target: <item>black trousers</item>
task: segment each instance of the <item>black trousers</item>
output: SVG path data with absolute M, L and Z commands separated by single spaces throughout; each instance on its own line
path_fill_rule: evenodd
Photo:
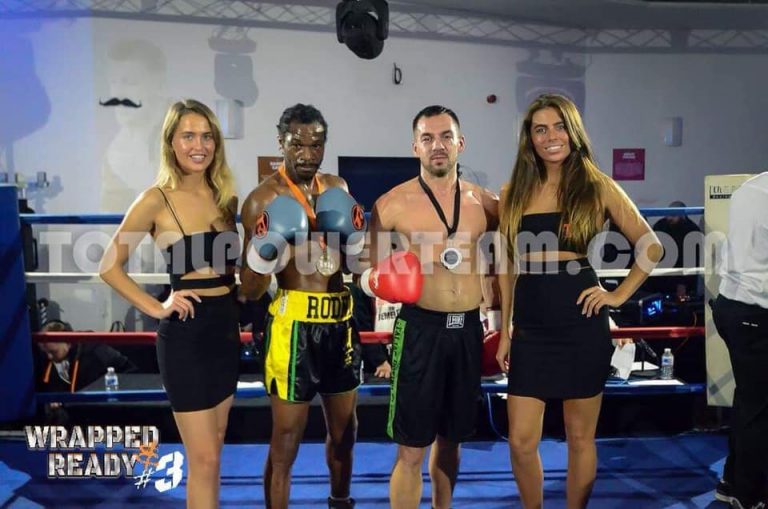
M 759 306 L 746 304 L 719 296 L 712 307 L 715 326 L 727 345 L 736 385 L 732 412 L 731 435 L 729 442 L 729 454 L 725 465 L 723 478 L 733 485 L 734 494 L 742 503 L 751 504 L 768 500 L 768 310 Z

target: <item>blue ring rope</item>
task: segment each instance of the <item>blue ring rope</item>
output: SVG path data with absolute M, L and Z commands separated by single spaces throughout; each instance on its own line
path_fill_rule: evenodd
M 167 401 L 166 392 L 162 389 L 144 389 L 140 390 L 94 391 L 82 391 L 73 393 L 63 392 L 37 392 L 36 397 L 38 402 L 77 402 L 81 403 L 92 402 Z M 607 383 L 603 392 L 607 395 L 652 395 L 704 393 L 706 384 L 701 383 L 667 386 L 634 386 L 627 384 L 615 384 Z M 359 393 L 370 396 L 384 396 L 389 395 L 391 385 L 384 383 L 379 384 L 361 384 L 358 389 Z M 236 398 L 249 398 L 266 397 L 266 391 L 264 387 L 253 388 L 249 387 L 237 389 Z M 486 395 L 502 393 L 506 393 L 508 385 L 489 382 L 485 382 L 480 385 Z
M 107 225 L 116 225 L 122 222 L 124 214 L 20 214 L 20 219 L 22 223 L 29 224 L 84 224 Z M 643 216 L 648 217 L 670 216 L 677 215 L 702 215 L 704 212 L 704 207 L 662 207 L 658 208 L 639 208 L 640 212 Z M 366 212 L 366 219 L 370 220 L 370 212 Z M 240 215 L 235 219 L 240 223 Z

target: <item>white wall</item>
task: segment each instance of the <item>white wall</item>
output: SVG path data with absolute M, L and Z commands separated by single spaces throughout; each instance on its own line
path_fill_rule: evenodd
M 252 58 L 258 97 L 254 105 L 245 109 L 245 139 L 227 141 L 228 156 L 244 195 L 256 182 L 256 156 L 278 154 L 274 127 L 283 109 L 296 102 L 312 102 L 324 112 L 331 129 L 325 164 L 326 171 L 334 172 L 337 155 L 410 155 L 410 123 L 414 113 L 427 104 L 444 103 L 459 113 L 468 142 L 462 164 L 478 172 L 487 173 L 489 186 L 497 188 L 506 177 L 514 156 L 516 107 L 514 99 L 515 64 L 527 56 L 528 51 L 498 46 L 392 38 L 387 41 L 383 55 L 373 61 L 360 60 L 329 33 L 250 29 L 247 35 L 257 43 Z M 79 19 L 72 21 L 45 21 L 39 31 L 24 34 L 33 43 L 37 73 L 55 106 L 46 126 L 14 143 L 17 172 L 28 173 L 45 168 L 51 177 L 61 176 L 64 189 L 60 194 L 36 205 L 40 212 L 96 212 L 100 204 L 93 194 L 82 195 L 82 180 L 96 186 L 107 147 L 117 128 L 112 110 L 98 106 L 98 99 L 109 97 L 107 50 L 116 42 L 125 39 L 143 39 L 157 45 L 164 53 L 167 61 L 166 88 L 168 100 L 192 96 L 212 105 L 220 97 L 213 88 L 214 54 L 207 41 L 216 28 L 208 26 L 96 19 Z M 395 61 L 403 72 L 402 85 L 392 84 L 392 66 Z M 485 97 L 492 92 L 500 97 L 495 105 L 486 104 Z M 159 123 L 165 111 L 156 111 Z M 39 150 L 44 137 L 46 150 Z
M 516 127 L 524 107 L 517 98 L 524 83 L 516 65 L 532 57 L 529 50 L 499 46 L 393 38 L 386 42 L 384 53 L 374 61 L 360 60 L 329 33 L 250 29 L 247 34 L 257 45 L 251 56 L 258 96 L 254 104 L 245 108 L 244 139 L 227 141 L 228 156 L 243 195 L 256 183 L 256 157 L 277 154 L 274 126 L 283 108 L 300 101 L 315 103 L 327 117 L 331 131 L 324 169 L 334 173 L 337 155 L 410 155 L 410 119 L 421 106 L 443 102 L 459 113 L 468 142 L 462 165 L 487 176 L 487 185 L 496 190 L 507 177 L 516 149 Z M 691 179 L 700 184 L 704 174 L 759 170 L 765 167 L 766 149 L 760 138 L 768 97 L 763 90 L 768 77 L 768 55 L 659 55 L 625 54 L 586 56 L 584 117 L 603 169 L 610 174 L 613 148 L 646 148 L 646 181 L 623 184 L 641 206 L 664 205 L 678 197 L 694 206 L 702 203 L 702 195 L 690 185 Z M 0 22 L 0 32 L 10 31 L 32 42 L 35 69 L 52 105 L 49 119 L 39 129 L 13 142 L 13 169 L 28 176 L 45 169 L 51 178 L 61 178 L 60 193 L 44 193 L 45 199 L 31 200 L 39 212 L 97 212 L 101 206 L 95 192 L 83 193 L 83 182 L 92 191 L 99 181 L 109 143 L 119 128 L 112 109 L 99 107 L 98 100 L 110 96 L 108 50 L 117 40 L 147 40 L 162 50 L 167 62 L 164 94 L 167 102 L 180 97 L 195 97 L 212 105 L 220 96 L 213 87 L 215 53 L 207 43 L 217 27 L 168 23 L 91 19 Z M 679 115 L 683 120 L 683 146 L 664 147 L 661 134 L 663 118 Z M 154 164 L 135 169 L 142 183 L 150 183 L 155 170 Z M 403 71 L 403 85 L 395 86 L 390 78 L 394 61 Z M 491 106 L 484 99 L 493 92 L 500 100 Z M 151 115 L 160 123 L 165 104 Z M 554 70 L 549 78 L 553 86 L 561 81 Z M 0 156 L 0 170 L 6 171 L 9 163 Z M 547 83 L 547 75 L 538 78 L 538 83 Z
M 702 206 L 704 202 L 704 176 L 712 174 L 756 173 L 768 167 L 768 147 L 763 123 L 768 110 L 768 95 L 765 90 L 768 79 L 768 55 L 644 55 L 598 55 L 590 57 L 587 76 L 587 101 L 585 121 L 603 169 L 610 173 L 613 148 L 646 148 L 646 181 L 624 182 L 623 186 L 640 206 L 665 206 L 672 200 L 680 199 L 690 206 Z M 683 126 L 682 146 L 677 147 L 664 146 L 662 139 L 663 119 L 673 116 L 681 117 Z
M 243 197 L 257 182 L 256 163 L 258 155 L 278 155 L 275 126 L 283 109 L 297 102 L 313 103 L 323 111 L 329 124 L 330 139 L 323 168 L 335 173 L 337 155 L 410 156 L 410 125 L 414 113 L 427 104 L 444 103 L 459 112 L 468 141 L 462 164 L 491 188 L 499 188 L 513 162 L 515 104 L 512 89 L 515 62 L 525 57 L 528 52 L 502 47 L 389 39 L 384 54 L 374 61 L 361 60 L 335 40 L 334 34 L 262 29 L 250 29 L 247 36 L 257 43 L 252 56 L 254 81 L 259 93 L 254 105 L 245 108 L 244 139 L 227 140 L 227 153 Z M 150 184 L 158 162 L 147 160 L 146 133 L 115 143 L 129 121 L 115 117 L 135 113 L 124 109 L 100 107 L 98 101 L 116 95 L 135 94 L 141 88 L 115 78 L 108 52 L 118 41 L 139 39 L 153 43 L 163 52 L 167 66 L 161 86 L 168 100 L 153 113 L 159 124 L 169 101 L 182 97 L 195 97 L 211 105 L 221 97 L 214 88 L 214 52 L 208 44 L 215 27 L 165 23 L 88 19 L 48 21 L 33 29 L 14 22 L 13 31 L 32 43 L 35 71 L 53 106 L 46 124 L 38 130 L 13 141 L 13 168 L 28 176 L 45 169 L 55 184 L 51 189 L 30 194 L 31 204 L 37 212 L 74 212 L 123 211 L 139 190 Z M 105 321 L 125 318 L 126 308 L 103 287 L 78 288 L 76 292 L 67 285 L 39 286 L 39 291 L 62 303 L 62 309 L 82 328 L 102 328 Z M 124 177 L 135 187 L 105 202 L 99 197 L 104 166 L 114 164 L 116 150 L 121 156 Z M 402 70 L 404 80 L 398 87 L 392 83 L 392 66 L 395 61 Z M 484 101 L 488 93 L 496 93 L 501 100 L 493 107 Z M 62 270 L 75 270 L 68 258 Z M 41 270 L 48 270 L 45 248 Z M 0 33 L 8 29 L 9 23 L 0 23 Z M 135 149 L 126 153 L 125 145 Z
M 26 128 L 18 139 L 11 127 L 11 139 L 0 139 L 0 172 L 12 169 L 28 178 L 38 171 L 47 171 L 50 178 L 60 178 L 63 189 L 57 181 L 52 189 L 45 193 L 47 200 L 31 194 L 31 205 L 39 212 L 96 212 L 96 203 L 87 199 L 93 194 L 87 189 L 94 185 L 103 153 L 99 143 L 94 84 L 95 72 L 93 54 L 92 19 L 38 23 L 33 21 L 0 21 L 0 42 L 5 43 L 9 38 L 30 42 L 31 53 L 4 54 L 0 59 L 9 61 L 11 74 L 4 73 L 2 80 L 12 86 L 0 88 L 4 108 L 2 121 L 6 126 L 25 125 L 25 116 L 35 116 L 28 121 L 40 127 L 28 134 Z M 37 119 L 40 114 L 38 105 L 47 100 L 51 104 L 48 119 Z M 30 72 L 15 70 L 28 65 L 31 60 Z
M 243 198 L 256 183 L 256 157 L 278 154 L 275 125 L 283 109 L 297 102 L 314 103 L 327 117 L 330 135 L 324 170 L 335 173 L 338 155 L 410 156 L 410 121 L 417 110 L 429 104 L 442 103 L 458 111 L 468 143 L 461 165 L 494 191 L 507 179 L 516 153 L 517 126 L 528 97 L 546 85 L 582 94 L 585 120 L 603 169 L 610 174 L 613 148 L 646 148 L 646 181 L 622 184 L 640 206 L 663 206 L 675 198 L 694 206 L 703 204 L 703 175 L 714 173 L 755 172 L 764 168 L 768 149 L 762 132 L 768 99 L 763 89 L 768 75 L 768 56 L 700 55 L 561 55 L 502 46 L 389 38 L 382 55 L 373 61 L 361 60 L 336 41 L 334 34 L 270 29 L 249 29 L 246 36 L 256 43 L 253 52 L 241 54 L 253 64 L 252 83 L 259 95 L 245 109 L 244 139 L 227 141 L 227 153 Z M 45 169 L 55 185 L 31 197 L 31 205 L 39 212 L 85 213 L 126 208 L 120 200 L 102 201 L 100 192 L 105 164 L 122 164 L 137 190 L 149 185 L 156 168 L 156 154 L 146 134 L 160 121 L 170 100 L 192 96 L 211 105 L 221 97 L 215 86 L 214 52 L 209 43 L 217 26 L 96 19 L 33 21 L 0 21 L 0 44 L 9 37 L 30 42 L 32 53 L 12 56 L 11 63 L 32 58 L 33 69 L 51 104 L 50 115 L 38 129 L 10 140 L 0 138 L 0 172 L 12 169 L 28 176 Z M 165 99 L 161 104 L 147 100 L 143 109 L 152 119 L 129 131 L 114 109 L 97 105 L 117 89 L 142 85 L 117 83 L 109 51 L 118 41 L 146 40 L 160 49 L 167 66 L 152 91 Z M 89 290 L 73 300 L 71 287 L 50 288 L 50 297 L 66 302 L 67 319 L 77 315 L 78 328 L 99 328 L 112 316 L 121 319 L 125 309 L 111 308 L 104 290 Z M 683 145 L 677 148 L 662 145 L 661 120 L 672 115 L 683 118 Z M 13 102 L 37 104 L 33 86 L 15 87 Z M 404 74 L 401 86 L 392 84 L 392 65 L 396 62 Z M 497 104 L 486 104 L 487 94 L 497 94 Z M 121 196 L 129 203 L 135 194 L 132 190 Z M 25 83 L 32 78 L 26 73 L 16 78 Z M 541 64 L 532 76 L 530 62 Z

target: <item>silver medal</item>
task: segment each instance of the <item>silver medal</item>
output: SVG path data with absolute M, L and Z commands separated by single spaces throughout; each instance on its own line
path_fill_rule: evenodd
M 440 257 L 440 262 L 445 268 L 449 270 L 453 270 L 461 264 L 463 257 L 459 249 L 452 247 L 447 247 L 441 252 Z
M 326 277 L 330 277 L 338 271 L 338 268 L 335 259 L 326 247 L 322 252 L 316 263 L 316 267 L 318 272 L 322 275 Z
M 451 226 L 448 225 L 443 209 L 431 190 L 420 175 L 418 179 L 419 183 L 435 209 L 441 222 L 445 225 L 447 234 L 447 242 L 452 243 L 451 238 L 457 231 L 460 220 L 461 191 L 459 175 L 457 171 L 456 182 L 456 188 L 454 197 L 453 221 Z M 460 250 L 454 247 L 446 247 L 440 254 L 440 263 L 448 270 L 452 270 L 459 266 L 462 262 L 463 257 Z

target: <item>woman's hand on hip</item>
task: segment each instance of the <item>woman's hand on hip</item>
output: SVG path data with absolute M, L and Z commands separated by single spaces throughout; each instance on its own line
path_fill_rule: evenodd
M 181 290 L 179 291 L 172 291 L 168 298 L 161 304 L 161 309 L 155 318 L 162 319 L 171 316 L 174 312 L 178 313 L 180 319 L 184 321 L 189 317 L 194 318 L 195 312 L 192 300 L 196 300 L 199 304 L 201 300 L 197 294 L 190 290 Z
M 603 306 L 617 307 L 623 304 L 624 300 L 614 292 L 607 291 L 598 285 L 583 290 L 577 300 L 576 305 L 583 305 L 582 314 L 590 317 L 599 313 Z

